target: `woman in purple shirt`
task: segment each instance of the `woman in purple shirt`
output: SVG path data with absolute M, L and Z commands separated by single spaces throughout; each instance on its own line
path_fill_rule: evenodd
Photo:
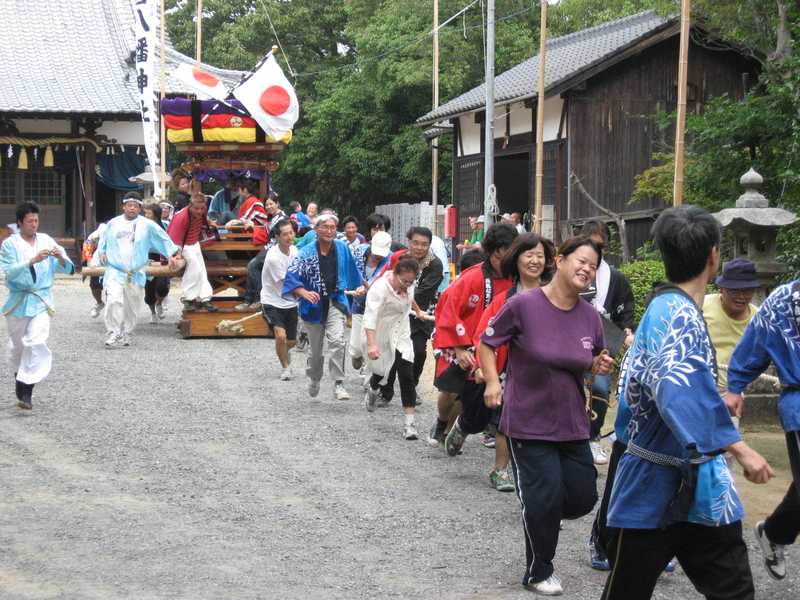
M 548 285 L 513 296 L 481 337 L 480 358 L 486 383 L 485 402 L 490 408 L 504 404 L 499 428 L 507 437 L 522 511 L 526 549 L 526 569 L 522 584 L 543 596 L 563 593 L 561 581 L 554 573 L 553 564 L 561 519 L 576 519 L 589 513 L 597 500 L 596 473 L 589 444 L 590 425 L 584 388 L 584 373 L 590 370 L 594 373 L 607 374 L 613 364 L 613 358 L 604 353 L 605 343 L 600 317 L 591 305 L 579 298 L 579 293 L 592 282 L 601 259 L 601 249 L 589 237 L 581 236 L 565 241 L 556 257 L 556 274 Z M 507 343 L 509 348 L 505 387 L 503 392 L 494 364 L 494 348 Z

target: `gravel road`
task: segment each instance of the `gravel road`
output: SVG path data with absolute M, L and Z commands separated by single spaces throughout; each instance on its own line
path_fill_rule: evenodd
M 494 455 L 470 437 L 460 458 L 448 459 L 443 451 L 401 438 L 402 415 L 398 403 L 370 414 L 364 411 L 356 377 L 345 382 L 354 400 L 334 402 L 330 383 L 325 381 L 318 401 L 307 397 L 302 355 L 295 355 L 295 381 L 281 382 L 271 340 L 181 340 L 175 329 L 178 291 L 173 288 L 168 319 L 156 327 L 142 321 L 130 350 L 104 350 L 102 321 L 89 319 L 89 287 L 75 279 L 59 279 L 55 291 L 57 310 L 49 343 L 55 355 L 53 373 L 35 390 L 32 414 L 14 407 L 12 374 L 3 369 L 0 386 L 7 391 L 0 406 L 0 599 L 226 598 L 532 598 L 520 585 L 524 556 L 518 502 L 513 494 L 500 494 L 489 488 L 487 475 Z M 605 577 L 587 566 L 585 543 L 590 517 L 566 523 L 555 564 L 569 599 L 599 599 Z M 757 561 L 760 555 L 750 543 L 758 597 L 785 600 L 800 598 L 800 579 L 795 570 L 785 583 L 771 582 Z M 680 569 L 659 582 L 656 599 L 699 598 Z M 430 393 L 419 410 L 419 424 L 426 432 L 434 414 Z M 800 552 L 791 549 L 789 559 L 800 562 Z

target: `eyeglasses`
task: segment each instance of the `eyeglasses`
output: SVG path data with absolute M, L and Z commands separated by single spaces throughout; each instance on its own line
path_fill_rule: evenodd
M 323 224 L 324 225 L 318 225 L 317 227 L 318 229 L 327 230 L 331 230 L 335 231 L 336 230 L 336 226 L 332 224 L 327 225 Z

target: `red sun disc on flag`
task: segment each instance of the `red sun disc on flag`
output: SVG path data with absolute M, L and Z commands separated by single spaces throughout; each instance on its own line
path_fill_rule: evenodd
M 259 104 L 264 111 L 269 114 L 274 116 L 278 116 L 286 112 L 289 108 L 291 104 L 291 99 L 287 91 L 281 86 L 274 85 L 267 88 L 263 91 L 259 99 Z
M 198 68 L 194 67 L 192 70 L 192 74 L 197 81 L 202 84 L 209 87 L 215 87 L 221 81 L 216 77 Z

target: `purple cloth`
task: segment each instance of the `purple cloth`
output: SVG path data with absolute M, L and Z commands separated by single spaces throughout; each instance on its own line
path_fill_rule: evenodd
M 214 180 L 217 181 L 226 181 L 231 178 L 245 178 L 259 180 L 267 176 L 266 171 L 246 170 L 237 170 L 207 169 L 203 170 L 197 169 L 192 171 L 193 178 L 203 183 Z
M 582 299 L 569 311 L 558 309 L 548 299 L 540 288 L 513 296 L 490 323 L 480 340 L 493 348 L 508 343 L 509 349 L 500 430 L 512 438 L 552 441 L 576 441 L 589 439 L 590 429 L 583 387 L 584 373 L 590 369 L 593 357 L 605 347 L 601 318 L 592 305 Z
M 228 106 L 217 100 L 200 100 L 200 113 L 204 115 L 209 114 L 241 114 L 249 116 L 249 112 L 244 107 L 240 101 L 235 99 L 229 99 L 225 101 L 231 106 Z M 182 116 L 191 116 L 191 106 L 192 100 L 184 98 L 172 98 L 162 100 L 161 105 L 161 110 L 163 114 Z

